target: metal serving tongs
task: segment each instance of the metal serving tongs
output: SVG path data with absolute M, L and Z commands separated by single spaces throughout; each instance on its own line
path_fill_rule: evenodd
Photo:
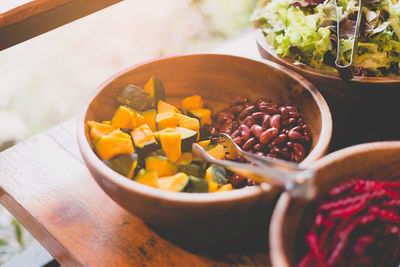
M 294 197 L 300 197 L 309 200 L 313 198 L 317 194 L 312 180 L 315 175 L 315 170 L 301 168 L 296 164 L 277 159 L 263 157 L 243 151 L 227 134 L 219 134 L 220 140 L 227 154 L 226 157 L 233 159 L 242 156 L 249 161 L 254 163 L 254 165 L 227 160 L 220 160 L 211 156 L 199 145 L 195 143 L 192 146 L 192 152 L 206 161 L 223 167 L 244 176 L 252 179 L 257 182 L 261 183 L 265 182 L 277 186 L 282 186 Z
M 355 30 L 353 34 L 353 45 L 351 51 L 350 60 L 347 65 L 343 65 L 340 58 L 341 51 L 340 44 L 340 20 L 338 12 L 337 0 L 332 0 L 334 1 L 336 17 L 337 25 L 337 54 L 335 62 L 335 66 L 337 70 L 340 77 L 344 80 L 351 80 L 354 75 L 354 67 L 353 62 L 358 41 L 360 27 L 362 14 L 362 0 L 358 0 L 358 11 Z

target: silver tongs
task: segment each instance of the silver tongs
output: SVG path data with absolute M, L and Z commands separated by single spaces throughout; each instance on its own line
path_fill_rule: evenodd
M 354 75 L 354 66 L 353 62 L 358 41 L 360 27 L 362 14 L 362 0 L 358 0 L 358 11 L 355 29 L 353 35 L 353 45 L 351 51 L 350 60 L 348 64 L 344 65 L 343 64 L 340 58 L 341 51 L 340 44 L 340 20 L 338 12 L 338 7 L 337 2 L 338 1 L 334 0 L 335 9 L 337 25 L 337 54 L 335 62 L 335 66 L 337 70 L 340 77 L 344 80 L 351 80 Z
M 235 158 L 240 155 L 254 164 L 242 163 L 229 160 L 220 160 L 211 156 L 199 145 L 195 143 L 192 146 L 192 152 L 206 161 L 223 167 L 241 175 L 250 178 L 259 183 L 267 183 L 276 186 L 282 187 L 294 197 L 300 197 L 309 200 L 315 197 L 316 192 L 313 181 L 315 174 L 315 170 L 300 168 L 297 163 L 287 162 L 282 160 L 263 157 L 244 151 L 226 134 L 220 134 L 220 139 L 227 154 Z

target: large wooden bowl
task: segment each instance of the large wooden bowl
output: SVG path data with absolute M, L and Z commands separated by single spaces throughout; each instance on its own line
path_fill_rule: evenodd
M 167 102 L 179 105 L 183 97 L 198 94 L 202 96 L 206 105 L 215 112 L 225 107 L 234 96 L 256 97 L 265 96 L 277 102 L 297 106 L 312 129 L 313 141 L 311 152 L 302 164 L 307 165 L 324 155 L 329 143 L 332 127 L 330 111 L 324 99 L 311 84 L 299 75 L 275 63 L 263 60 L 258 61 L 234 56 L 209 54 L 197 54 L 162 58 L 149 61 L 133 66 L 113 76 L 95 90 L 80 114 L 77 133 L 79 146 L 84 160 L 91 173 L 99 185 L 113 200 L 132 213 L 149 223 L 160 226 L 180 229 L 184 227 L 197 225 L 204 226 L 208 224 L 224 226 L 249 221 L 253 217 L 265 217 L 268 207 L 280 191 L 267 185 L 213 194 L 179 193 L 163 191 L 137 183 L 118 174 L 103 164 L 91 149 L 86 121 L 90 120 L 101 121 L 110 119 L 118 106 L 115 97 L 122 87 L 129 83 L 143 87 L 150 77 L 154 75 L 161 79 L 166 89 Z M 263 227 L 267 227 L 263 218 Z
M 379 180 L 400 180 L 400 141 L 392 141 L 388 142 L 377 142 L 353 146 L 333 153 L 326 156 L 312 164 L 309 168 L 315 168 L 317 171 L 316 185 L 318 189 L 318 197 L 316 201 L 321 198 L 326 194 L 335 186 L 343 183 L 345 178 L 348 178 L 366 175 L 372 179 Z M 298 252 L 304 250 L 305 243 L 304 239 L 307 229 L 304 229 L 304 223 L 303 218 L 309 217 L 309 209 L 313 204 L 291 198 L 287 193 L 283 193 L 280 197 L 273 213 L 270 226 L 270 253 L 273 266 L 286 267 L 295 266 L 296 261 L 299 257 Z
M 392 77 L 356 77 L 350 81 L 344 81 L 335 73 L 320 70 L 304 65 L 295 64 L 293 60 L 283 57 L 277 54 L 275 49 L 267 42 L 258 22 L 255 22 L 253 26 L 254 30 L 254 35 L 259 52 L 262 58 L 273 61 L 294 71 L 302 75 L 314 85 L 319 90 L 326 100 L 331 110 L 334 121 L 334 133 L 332 137 L 332 142 L 335 148 L 343 148 L 352 145 L 366 142 L 398 139 L 400 135 L 400 125 L 391 123 L 397 113 L 398 99 L 400 99 L 400 76 Z M 261 0 L 258 8 L 262 8 L 270 0 Z M 381 120 L 379 125 L 369 122 Z M 348 136 L 348 132 L 353 133 Z

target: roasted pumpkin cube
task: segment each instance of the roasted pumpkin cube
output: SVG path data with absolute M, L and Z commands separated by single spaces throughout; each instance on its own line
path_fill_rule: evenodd
M 203 104 L 202 97 L 198 95 L 195 95 L 187 97 L 182 100 L 182 109 L 185 110 L 194 109 L 198 109 L 203 108 Z
M 138 155 L 134 153 L 132 154 L 127 154 L 116 156 L 108 160 L 103 161 L 106 165 L 115 171 L 124 176 L 130 179 L 132 179 L 135 170 L 138 162 Z
M 188 110 L 188 115 L 192 117 L 197 118 L 200 122 L 200 127 L 202 127 L 206 124 L 212 125 L 211 124 L 211 111 L 208 109 L 202 108 L 198 108 L 200 109 L 192 109 Z
M 157 104 L 157 112 L 160 113 L 172 111 L 172 112 L 181 113 L 179 109 L 172 105 L 165 102 L 161 100 L 159 100 Z
M 159 188 L 158 177 L 157 171 L 152 169 L 151 170 L 141 169 L 136 176 L 134 180 L 139 183 L 156 188 Z
M 205 149 L 208 154 L 213 157 L 217 159 L 223 160 L 225 157 L 225 151 L 223 145 L 219 144 L 215 144 L 210 146 L 209 146 Z
M 155 132 L 157 130 L 156 127 L 156 114 L 157 114 L 156 110 L 152 109 L 150 110 L 148 110 L 142 113 L 142 115 L 144 118 L 144 123 L 148 125 L 153 132 Z
M 101 160 L 108 160 L 115 156 L 123 154 L 130 154 L 134 153 L 134 148 L 131 139 L 119 137 L 111 135 L 105 135 L 97 138 L 94 143 L 94 150 Z
M 150 170 L 153 169 L 157 171 L 159 177 L 167 176 L 171 176 L 177 173 L 177 165 L 169 159 L 163 156 L 150 156 L 146 157 L 145 162 L 146 170 Z
M 198 133 L 199 133 L 198 136 L 199 138 L 200 132 L 200 123 L 198 119 L 197 118 L 193 118 L 182 114 L 176 114 L 176 115 L 178 119 L 178 126 L 181 127 L 195 131 Z
M 100 136 L 109 134 L 115 130 L 116 130 L 116 127 L 106 124 L 93 121 L 88 121 L 87 124 L 89 128 L 89 131 L 92 142 L 98 138 Z
M 155 138 L 153 133 L 150 128 L 147 124 L 143 124 L 132 131 L 131 134 L 134 144 L 138 153 L 142 155 L 159 149 L 160 147 Z
M 176 192 L 181 192 L 185 189 L 189 182 L 189 180 L 188 176 L 184 173 L 181 172 L 174 175 L 175 176 L 163 177 L 159 178 L 158 183 L 159 181 L 159 188 L 164 190 Z
M 165 89 L 163 83 L 157 77 L 153 76 L 152 76 L 145 86 L 144 89 L 154 100 L 152 104 L 153 106 L 158 103 L 159 100 L 165 100 Z
M 176 162 L 179 158 L 181 154 L 181 133 L 179 132 L 163 132 L 165 133 L 160 133 L 159 135 L 161 146 L 165 153 L 167 158 L 169 158 L 171 161 Z
M 172 128 L 174 128 L 178 126 L 178 119 L 175 112 L 170 111 L 168 112 L 158 113 L 156 116 L 156 123 L 158 131 L 162 130 L 169 127 Z
M 154 98 L 150 96 L 150 94 L 144 90 L 134 85 L 130 84 L 129 84 L 125 87 L 124 87 L 120 93 L 116 98 L 116 99 L 120 104 L 125 105 L 126 105 L 131 108 L 136 110 L 143 111 L 149 109 L 153 107 Z

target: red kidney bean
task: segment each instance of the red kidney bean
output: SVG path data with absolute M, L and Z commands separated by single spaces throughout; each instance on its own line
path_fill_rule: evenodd
M 231 101 L 230 106 L 243 105 L 245 103 L 249 102 L 249 101 L 246 97 L 240 96 L 235 98 Z
M 295 118 L 289 118 L 288 121 L 289 124 L 293 124 L 296 123 L 297 119 Z
M 241 123 L 247 125 L 249 127 L 250 127 L 255 124 L 255 122 L 253 118 L 252 119 L 252 115 L 251 117 L 250 115 L 246 117 Z
M 303 128 L 300 126 L 296 126 L 290 129 L 292 131 L 299 131 Z
M 289 131 L 288 134 L 289 139 L 294 140 L 300 140 L 304 139 L 304 136 L 300 133 L 299 132 L 292 129 L 292 130 Z
M 281 134 L 279 135 L 272 140 L 271 143 L 267 146 L 270 148 L 274 147 L 281 144 L 285 141 L 286 141 L 287 137 L 287 135 L 285 134 Z
M 297 122 L 298 125 L 303 125 L 304 123 L 304 119 L 300 117 Z
M 233 140 L 236 144 L 240 146 L 243 142 L 244 141 L 242 137 L 238 136 L 239 137 L 235 137 Z
M 220 129 L 219 131 L 225 133 L 230 134 L 232 129 L 232 121 L 230 122 L 228 122 L 223 125 Z M 229 129 L 230 133 L 227 132 Z
M 251 126 L 250 130 L 253 135 L 257 138 L 259 138 L 263 131 L 263 128 L 259 125 L 255 124 Z
M 240 132 L 238 128 L 237 130 L 236 130 L 231 134 L 231 138 L 233 139 L 240 135 Z
M 247 184 L 248 186 L 252 186 L 256 185 L 256 182 L 253 180 L 248 178 L 247 180 Z
M 279 158 L 276 154 L 270 153 L 269 153 L 265 155 L 268 157 L 273 158 Z
M 303 146 L 299 143 L 294 143 L 293 147 L 294 153 L 294 158 L 296 162 L 300 162 L 304 159 L 306 155 L 305 154 L 305 150 Z
M 213 126 L 206 124 L 208 125 L 205 125 L 204 129 L 212 136 L 214 136 L 218 134 L 218 133 L 215 127 L 211 127 Z
M 230 181 L 233 187 L 237 189 L 238 188 L 240 188 L 247 184 L 247 179 L 244 177 L 238 174 L 235 174 L 231 177 Z
M 297 112 L 297 108 L 292 106 L 287 106 L 289 105 L 285 106 L 288 110 L 290 112 Z
M 311 135 L 311 130 L 309 126 L 310 125 L 304 124 L 302 127 L 303 130 L 305 134 L 309 135 L 310 137 Z
M 270 123 L 271 115 L 268 114 L 264 116 L 261 126 L 263 130 L 265 130 L 269 128 L 270 128 Z
M 305 133 L 303 136 L 303 140 L 306 142 L 310 142 L 311 140 L 311 136 Z
M 264 146 L 260 143 L 258 143 L 254 145 L 253 150 L 258 151 L 262 149 L 263 147 Z
M 288 141 L 286 144 L 287 147 L 292 148 L 294 144 L 292 141 Z
M 274 147 L 270 149 L 270 152 L 274 154 L 281 154 L 281 152 L 282 152 L 280 148 L 276 147 Z
M 240 111 L 239 118 L 239 119 L 243 119 L 248 116 L 251 115 L 252 115 L 252 113 L 256 110 L 256 106 L 252 105 L 251 105 L 247 107 L 241 112 Z
M 293 118 L 297 118 L 301 116 L 300 115 L 298 112 L 289 112 L 288 116 L 289 114 L 289 117 Z
M 255 153 L 257 155 L 261 157 L 264 157 L 265 155 L 263 152 L 259 151 Z
M 238 106 L 234 106 L 230 108 L 230 112 L 232 112 L 234 114 L 238 114 L 244 110 L 244 106 L 242 105 L 236 105 Z
M 290 155 L 290 153 L 287 147 L 284 147 L 282 150 L 282 155 L 286 156 L 284 157 L 289 157 Z
M 272 116 L 270 120 L 270 126 L 275 128 L 279 130 L 281 125 L 281 116 L 280 114 L 276 114 Z
M 259 121 L 263 119 L 266 114 L 267 113 L 261 112 L 255 112 L 251 115 L 255 121 Z
M 241 124 L 239 127 L 239 128 L 240 133 L 242 137 L 246 142 L 250 137 L 251 135 L 250 130 L 248 126 L 244 124 Z
M 243 145 L 243 149 L 247 151 L 248 150 L 252 149 L 255 144 L 256 144 L 257 140 L 255 137 L 252 137 L 246 141 Z
M 266 144 L 273 138 L 277 136 L 279 132 L 278 129 L 274 128 L 270 128 L 266 130 L 260 135 L 260 143 L 265 144 Z
M 264 97 L 260 97 L 262 98 L 258 98 L 256 101 L 256 104 L 259 105 L 261 103 L 266 103 L 264 104 L 269 103 L 268 99 Z
M 259 105 L 259 110 L 262 112 L 264 112 L 268 114 L 275 114 L 279 111 L 276 108 L 264 105 Z
M 278 109 L 281 115 L 282 119 L 287 119 L 289 116 L 289 110 L 283 106 L 282 107 L 278 107 L 280 108 Z
M 218 115 L 217 119 L 217 123 L 222 123 L 227 121 L 228 120 L 232 121 L 234 119 L 234 115 L 232 113 L 224 112 L 220 112 Z

